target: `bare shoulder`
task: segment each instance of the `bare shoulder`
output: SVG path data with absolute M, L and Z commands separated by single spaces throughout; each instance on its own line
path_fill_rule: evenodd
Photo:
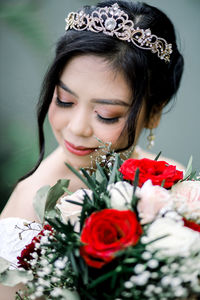
M 1 218 L 14 217 L 24 218 L 31 221 L 35 221 L 39 222 L 34 212 L 33 205 L 33 199 L 37 191 L 40 187 L 40 183 L 35 180 L 34 176 L 30 176 L 30 177 L 18 183 L 11 195 L 1 215 Z
M 34 173 L 25 179 L 18 183 L 11 195 L 1 215 L 1 219 L 2 218 L 14 217 L 23 218 L 30 221 L 34 221 L 38 222 L 39 221 L 36 216 L 33 205 L 33 200 L 38 190 L 42 187 L 46 185 L 52 185 L 53 182 L 49 170 L 49 166 L 48 159 L 45 159 Z
M 59 178 L 64 178 L 64 172 L 67 167 L 64 165 L 62 157 L 60 159 L 60 150 L 58 149 L 45 158 L 40 165 L 36 171 L 30 176 L 25 179 L 19 183 L 17 185 L 10 197 L 0 217 L 1 218 L 15 217 L 24 218 L 28 220 L 39 222 L 35 214 L 33 206 L 33 200 L 38 190 L 42 187 L 48 185 L 52 186 L 56 183 Z M 64 170 L 63 172 L 59 172 L 62 171 L 62 167 Z
M 161 155 L 158 160 L 162 161 L 166 161 L 168 164 L 175 165 L 177 169 L 182 171 L 185 170 L 185 166 L 184 166 L 180 163 L 170 158 L 166 157 L 165 157 Z M 151 153 L 147 151 L 145 151 L 139 147 L 138 146 L 137 151 L 140 159 L 141 158 L 155 159 L 157 155 L 156 153 Z

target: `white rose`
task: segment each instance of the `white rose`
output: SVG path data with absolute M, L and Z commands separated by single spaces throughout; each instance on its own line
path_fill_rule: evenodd
M 139 214 L 139 216 L 141 219 L 141 223 L 144 224 L 148 223 L 155 219 L 156 216 L 162 208 L 169 205 L 171 201 L 171 195 L 169 191 L 159 186 L 152 185 L 152 184 L 151 180 L 147 180 L 143 185 L 141 189 L 138 189 L 136 194 L 140 199 L 137 206 Z
M 200 181 L 184 181 L 174 185 L 171 190 L 175 200 L 174 199 L 175 209 L 176 209 L 187 218 L 190 218 L 194 220 L 199 220 L 200 222 Z
M 195 252 L 195 253 L 200 251 L 200 233 L 189 228 L 184 226 L 182 222 L 178 222 L 170 218 L 164 217 L 165 218 L 160 218 L 153 222 L 149 227 L 147 233 L 147 237 L 145 237 L 145 243 L 153 240 L 159 238 L 160 239 L 148 245 L 149 250 L 159 250 L 158 255 L 163 257 L 174 256 L 179 256 L 186 257 L 190 255 L 191 253 Z M 164 235 L 169 235 L 162 238 L 159 237 L 166 236 Z
M 79 218 L 82 208 L 82 206 L 70 203 L 66 200 L 72 200 L 77 202 L 82 203 L 84 199 L 85 193 L 91 198 L 92 196 L 92 191 L 88 189 L 79 189 L 71 195 L 66 195 L 60 198 L 59 202 L 56 205 L 56 207 L 60 210 L 61 214 L 62 220 L 65 224 L 69 219 L 73 225 L 74 223 L 78 221 L 78 216 Z
M 111 207 L 118 210 L 123 210 L 130 209 L 130 204 L 132 199 L 133 191 L 133 186 L 127 182 L 123 181 L 119 181 L 119 182 L 108 185 L 107 189 L 109 192 L 111 199 L 110 198 L 111 203 Z

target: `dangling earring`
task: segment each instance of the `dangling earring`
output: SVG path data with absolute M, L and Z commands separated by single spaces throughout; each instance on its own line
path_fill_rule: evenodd
M 148 136 L 147 137 L 148 142 L 147 147 L 149 149 L 151 149 L 154 145 L 155 141 L 154 143 L 155 139 L 155 134 L 154 136 L 153 131 L 154 130 L 150 129 L 150 132 Z

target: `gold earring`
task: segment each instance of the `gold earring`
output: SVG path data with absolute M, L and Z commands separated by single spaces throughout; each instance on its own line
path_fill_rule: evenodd
M 153 129 L 150 129 L 150 132 L 148 136 L 147 137 L 148 142 L 147 147 L 149 149 L 150 149 L 154 146 L 155 142 L 155 135 L 153 133 Z

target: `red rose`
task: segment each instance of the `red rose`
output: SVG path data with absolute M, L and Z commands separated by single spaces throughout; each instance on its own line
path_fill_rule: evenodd
M 83 230 L 81 234 L 81 240 L 85 245 L 80 247 L 80 253 L 88 265 L 95 268 L 100 268 L 107 263 L 114 259 L 115 253 L 127 247 L 135 245 L 138 241 L 141 234 L 142 234 L 142 230 L 141 226 L 136 217 L 135 213 L 129 210 L 124 211 L 120 211 L 113 209 L 104 209 L 104 210 L 92 213 L 86 220 Z
M 184 223 L 184 227 L 185 226 L 191 229 L 200 233 L 200 224 L 198 224 L 192 221 L 186 220 L 188 219 L 183 218 Z
M 41 237 L 44 236 L 44 231 L 46 230 L 50 231 L 50 234 L 52 234 L 53 230 L 51 226 L 47 224 L 48 225 L 44 225 L 43 229 L 40 231 L 38 235 L 33 238 L 30 244 L 26 245 L 24 249 L 22 250 L 21 255 L 17 257 L 18 261 L 18 266 L 23 268 L 27 270 L 31 268 L 29 261 L 33 259 L 33 255 L 32 257 L 33 252 L 37 252 L 38 256 L 40 253 L 40 249 L 35 250 L 35 244 L 39 242 L 40 242 Z
M 163 161 L 157 161 L 144 158 L 145 159 L 129 159 L 124 162 L 121 166 L 119 170 L 123 175 L 123 179 L 130 180 L 134 181 L 136 170 L 139 169 L 139 180 L 138 184 L 140 188 L 149 178 L 151 180 L 153 185 L 157 185 L 161 186 L 161 185 L 165 179 L 164 186 L 164 188 L 169 188 L 173 185 L 178 181 L 182 179 L 183 179 L 183 172 L 178 170 L 176 170 L 176 166 L 170 165 L 167 162 Z

